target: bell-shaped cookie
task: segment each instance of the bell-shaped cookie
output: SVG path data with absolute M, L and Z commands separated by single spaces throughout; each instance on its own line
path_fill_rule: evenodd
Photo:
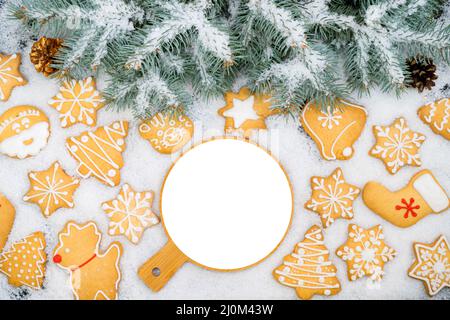
M 325 108 L 312 102 L 308 103 L 305 107 L 300 118 L 301 123 L 305 130 L 316 143 L 322 156 L 326 160 L 346 160 L 352 157 L 354 153 L 353 145 L 360 135 L 365 125 L 367 116 L 367 111 L 361 106 L 340 99 L 336 102 L 333 111 L 329 105 Z
M 2 251 L 7 240 L 14 222 L 15 214 L 15 210 L 13 206 L 5 196 L 0 193 L 0 252 Z
M 365 185 L 362 195 L 364 203 L 374 212 L 396 226 L 405 228 L 410 226 L 432 213 L 439 213 L 449 208 L 449 199 L 445 191 L 433 175 L 431 171 L 427 170 L 422 170 L 413 176 L 405 187 L 397 191 L 390 191 L 382 185 L 376 182 L 369 182 Z

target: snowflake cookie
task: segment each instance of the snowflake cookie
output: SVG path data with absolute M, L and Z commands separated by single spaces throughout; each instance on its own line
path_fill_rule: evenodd
M 83 133 L 76 137 L 69 137 L 66 142 L 66 147 L 69 152 L 79 163 L 77 171 L 83 178 L 87 178 L 93 176 L 103 183 L 109 186 L 117 186 L 120 182 L 120 170 L 124 164 L 122 155 L 126 146 L 125 139 L 128 134 L 128 122 L 124 121 L 117 121 L 108 126 L 100 127 L 94 131 L 88 131 Z
M 353 217 L 353 201 L 356 199 L 360 192 L 359 188 L 345 182 L 341 168 L 337 168 L 331 175 L 325 178 L 315 176 L 311 178 L 311 182 L 312 194 L 310 199 L 305 204 L 305 208 L 315 212 L 319 214 L 321 218 L 322 224 L 325 228 L 329 227 L 337 218 L 352 219 Z
M 7 155 L 13 158 L 23 159 L 28 157 L 37 155 L 47 144 L 50 133 L 50 122 L 46 115 L 39 109 L 35 107 L 26 105 L 21 105 L 9 109 L 0 116 L 0 153 Z
M 419 153 L 419 148 L 425 140 L 425 136 L 419 133 L 410 130 L 404 118 L 398 118 L 389 126 L 374 126 L 373 131 L 376 138 L 376 143 L 369 152 L 369 155 L 378 158 L 384 162 L 389 173 L 394 174 L 402 167 L 406 165 L 419 166 L 422 164 Z
M 46 270 L 45 264 L 47 259 L 47 256 L 45 252 L 46 243 L 45 238 L 42 232 L 36 232 L 13 244 L 8 252 L 2 252 L 0 259 L 0 272 L 4 273 L 8 278 L 10 284 L 19 287 L 24 285 L 34 289 L 40 289 L 42 286 Z
M 55 248 L 53 258 L 53 262 L 70 274 L 70 280 L 73 293 L 77 300 L 113 300 L 118 298 L 118 291 L 121 278 L 120 261 L 123 251 L 122 245 L 118 242 L 112 242 L 104 252 L 100 252 L 100 244 L 102 239 L 102 235 L 99 231 L 97 225 L 92 221 L 82 224 L 78 224 L 73 221 L 69 221 L 61 231 L 58 236 L 58 243 Z
M 154 193 L 152 191 L 144 192 L 135 192 L 128 184 L 124 184 L 117 198 L 103 203 L 102 208 L 110 219 L 109 228 L 109 233 L 111 236 L 118 235 L 125 235 L 132 243 L 137 244 L 146 228 L 153 226 L 159 223 L 159 219 L 152 210 L 152 205 L 154 197 Z
M 439 213 L 448 209 L 450 202 L 444 189 L 439 183 L 430 170 L 422 170 L 413 176 L 405 187 L 399 190 L 393 191 L 389 190 L 380 183 L 372 181 L 367 183 L 364 187 L 362 195 L 364 202 L 368 208 L 383 218 L 397 226 L 405 228 L 410 226 L 432 213 Z
M 60 114 L 61 125 L 64 129 L 78 123 L 82 123 L 89 126 L 96 126 L 97 111 L 104 106 L 105 101 L 96 89 L 95 81 L 91 76 L 83 80 L 68 80 L 64 81 L 60 89 L 60 92 L 49 101 L 49 105 L 57 110 Z
M 353 145 L 360 135 L 365 125 L 367 116 L 367 112 L 364 107 L 340 99 L 335 102 L 333 111 L 330 106 L 325 107 L 312 102 L 308 103 L 304 108 L 300 117 L 300 121 L 304 129 L 317 145 L 322 156 L 326 160 L 346 160 L 352 157 L 354 153 Z
M 157 113 L 154 117 L 149 120 L 142 122 L 139 127 L 139 132 L 142 138 L 148 140 L 154 149 L 163 154 L 169 154 L 177 151 L 183 147 L 192 137 L 194 132 L 194 125 L 191 119 L 183 115 L 175 116 L 165 115 L 161 113 Z
M 242 132 L 245 137 L 250 137 L 252 130 L 267 129 L 265 121 L 266 118 L 277 113 L 277 111 L 271 108 L 272 105 L 270 96 L 257 94 L 252 94 L 249 88 L 243 86 L 238 93 L 230 92 L 225 93 L 224 97 L 226 104 L 225 106 L 218 110 L 219 115 L 225 118 L 225 133 Z
M 9 55 L 10 56 L 0 54 L 0 100 L 4 101 L 8 100 L 14 87 L 18 86 L 22 86 L 28 83 L 21 74 L 19 68 L 21 61 L 21 55 L 17 54 Z
M 378 225 L 369 229 L 364 229 L 354 224 L 350 224 L 348 230 L 348 237 L 347 242 L 336 250 L 336 255 L 347 262 L 347 272 L 349 280 L 353 281 L 364 276 L 368 276 L 375 281 L 380 281 L 384 273 L 384 265 L 389 261 L 393 260 L 397 253 L 394 249 L 388 246 L 384 241 L 384 236 L 382 226 Z
M 50 168 L 44 171 L 34 171 L 29 173 L 30 187 L 29 192 L 23 197 L 24 201 L 36 203 L 40 207 L 44 217 L 48 217 L 54 213 L 58 208 L 73 208 L 73 194 L 79 186 L 80 181 L 66 173 L 58 162 L 54 162 Z
M 429 125 L 433 132 L 442 136 L 446 139 L 450 141 L 450 98 L 444 98 L 433 102 L 429 103 L 421 107 L 418 111 L 418 115 L 421 120 L 425 123 Z
M 341 291 L 341 286 L 336 274 L 336 268 L 329 259 L 329 251 L 324 243 L 324 237 L 320 226 L 313 226 L 307 231 L 303 240 L 296 245 L 294 252 L 284 258 L 283 264 L 274 270 L 273 274 L 276 280 L 283 285 L 294 288 L 299 298 L 304 299 L 310 299 L 314 295 L 323 295 L 328 296 L 335 295 Z
M 410 277 L 423 281 L 427 289 L 429 295 L 432 296 L 436 295 L 439 291 L 445 287 L 450 287 L 450 250 L 449 243 L 444 235 L 442 235 L 431 244 L 418 243 L 414 243 L 414 251 L 416 258 L 408 273 Z

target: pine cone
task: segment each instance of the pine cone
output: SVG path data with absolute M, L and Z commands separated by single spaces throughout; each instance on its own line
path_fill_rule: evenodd
M 30 59 L 34 65 L 36 70 L 42 73 L 47 77 L 58 70 L 51 66 L 54 61 L 53 60 L 59 49 L 62 46 L 63 40 L 58 38 L 49 38 L 43 37 L 36 41 L 31 48 Z
M 410 87 L 417 88 L 420 93 L 426 88 L 429 90 L 436 85 L 434 81 L 439 77 L 436 74 L 436 65 L 434 64 L 432 59 L 420 57 L 416 57 L 407 60 L 407 67 L 410 74 L 410 80 L 407 86 Z

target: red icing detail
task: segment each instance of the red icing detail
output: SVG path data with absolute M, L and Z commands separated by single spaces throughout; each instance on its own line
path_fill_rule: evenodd
M 414 198 L 410 198 L 409 203 L 403 198 L 402 197 L 401 202 L 404 205 L 396 205 L 395 208 L 397 210 L 402 210 L 402 209 L 406 210 L 404 214 L 404 218 L 408 218 L 410 212 L 412 217 L 416 217 L 417 215 L 417 213 L 413 210 L 420 209 L 420 205 L 417 205 L 413 206 L 415 200 Z
M 62 261 L 62 257 L 61 256 L 57 254 L 57 256 L 56 254 L 53 258 L 53 262 L 56 263 L 60 263 Z

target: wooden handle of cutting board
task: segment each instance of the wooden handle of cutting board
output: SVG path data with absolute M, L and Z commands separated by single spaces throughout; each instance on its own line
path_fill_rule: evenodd
M 155 292 L 163 288 L 173 275 L 183 264 L 189 260 L 175 245 L 170 239 L 161 250 L 148 260 L 138 269 L 138 274 L 145 284 Z

